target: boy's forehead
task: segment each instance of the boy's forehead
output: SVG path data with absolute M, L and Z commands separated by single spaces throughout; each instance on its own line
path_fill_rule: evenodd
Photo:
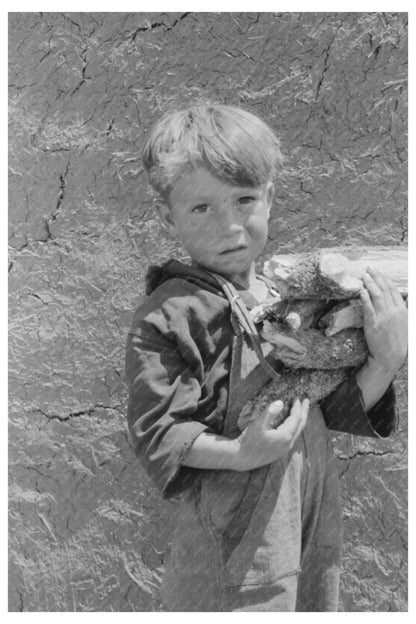
M 171 199 L 189 197 L 208 198 L 220 192 L 238 193 L 241 188 L 254 188 L 250 187 L 240 187 L 226 182 L 215 176 L 204 167 L 199 167 L 182 175 L 177 181 L 173 183 L 170 195 Z

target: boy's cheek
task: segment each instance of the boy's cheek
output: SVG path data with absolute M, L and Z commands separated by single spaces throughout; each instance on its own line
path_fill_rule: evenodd
M 255 237 L 267 236 L 269 227 L 269 222 L 268 211 L 264 211 L 260 214 L 256 214 L 248 221 L 247 225 L 247 229 L 253 232 L 253 235 L 258 235 Z

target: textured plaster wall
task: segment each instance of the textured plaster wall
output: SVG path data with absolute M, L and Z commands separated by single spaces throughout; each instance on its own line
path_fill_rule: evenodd
M 406 14 L 302 13 L 13 13 L 9 14 L 10 76 L 10 541 L 10 611 L 159 611 L 158 590 L 174 519 L 175 504 L 162 503 L 144 475 L 129 446 L 125 420 L 124 341 L 133 311 L 143 296 L 143 278 L 147 264 L 185 255 L 175 241 L 168 240 L 155 218 L 150 190 L 139 162 L 145 129 L 164 111 L 202 96 L 248 107 L 262 115 L 280 134 L 290 175 L 278 186 L 267 251 L 289 252 L 339 244 L 406 244 L 406 94 L 407 18 Z M 406 611 L 406 376 L 403 370 L 398 380 L 398 402 L 401 414 L 400 431 L 386 442 L 338 436 L 336 445 L 343 486 L 346 543 L 341 608 L 352 611 Z

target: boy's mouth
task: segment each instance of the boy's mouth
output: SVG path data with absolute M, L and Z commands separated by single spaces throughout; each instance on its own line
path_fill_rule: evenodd
M 221 252 L 220 251 L 220 255 L 225 255 L 231 253 L 237 252 L 246 249 L 246 247 L 242 245 L 239 245 L 225 250 Z

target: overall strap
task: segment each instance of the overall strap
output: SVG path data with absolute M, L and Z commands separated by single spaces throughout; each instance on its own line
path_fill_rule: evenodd
M 274 296 L 279 296 L 280 294 L 276 289 L 275 285 L 271 279 L 267 277 L 262 275 L 257 275 L 258 279 L 259 279 L 265 283 L 268 288 L 271 295 Z
M 221 286 L 230 304 L 232 313 L 242 331 L 247 335 L 263 369 L 267 372 L 272 379 L 280 380 L 281 376 L 266 360 L 262 351 L 260 339 L 254 323 L 248 311 L 237 290 L 230 282 L 220 275 L 214 272 L 210 272 L 217 280 Z

